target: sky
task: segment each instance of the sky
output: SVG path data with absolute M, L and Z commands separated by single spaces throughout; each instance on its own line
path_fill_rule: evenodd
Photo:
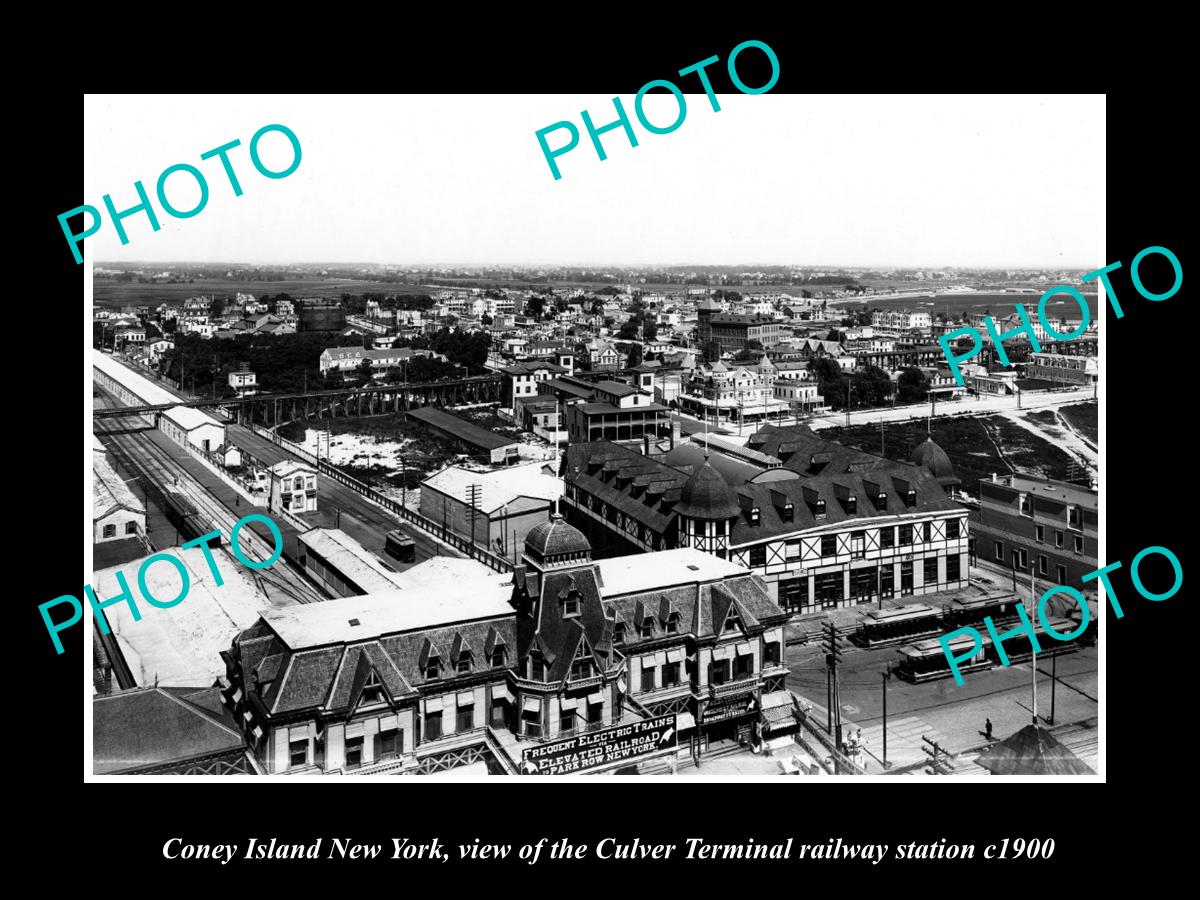
M 672 134 L 652 135 L 636 119 L 633 96 L 620 95 L 639 142 L 634 148 L 620 127 L 600 136 L 609 158 L 599 161 L 580 116 L 587 109 L 597 128 L 617 118 L 611 96 L 599 95 L 88 95 L 85 99 L 85 189 L 80 201 L 104 210 L 105 193 L 119 211 L 137 204 L 134 181 L 141 180 L 163 227 L 155 233 L 142 212 L 123 220 L 130 242 L 123 247 L 108 216 L 89 244 L 92 259 L 109 262 L 370 263 L 405 265 L 774 265 L 908 267 L 1090 268 L 1104 265 L 1105 105 L 1104 96 L 840 96 L 718 93 L 719 113 L 703 94 L 687 94 L 685 120 Z M 299 167 L 286 178 L 268 179 L 254 169 L 247 150 L 253 133 L 267 124 L 284 124 L 295 133 L 303 150 Z M 173 218 L 163 211 L 154 192 L 160 173 L 179 162 L 198 167 L 209 186 L 209 203 L 192 218 Z M 557 158 L 563 178 L 554 180 L 535 133 L 564 119 L 580 130 L 579 146 Z M 195 205 L 200 191 L 191 175 L 181 171 L 166 180 L 167 198 L 182 211 Z M 644 113 L 661 128 L 676 118 L 679 108 L 672 95 L 660 91 L 647 95 Z M 283 135 L 270 132 L 259 144 L 264 165 L 283 170 L 292 158 Z M 236 198 L 218 159 L 200 160 L 202 153 L 236 139 L 242 143 L 228 154 L 244 192 Z M 546 137 L 553 149 L 569 138 L 559 129 Z

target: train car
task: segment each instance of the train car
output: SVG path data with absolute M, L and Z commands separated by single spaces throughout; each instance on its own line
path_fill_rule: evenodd
M 931 639 L 917 642 L 900 650 L 900 659 L 894 669 L 896 675 L 906 681 L 916 683 L 952 677 L 949 659 L 939 639 Z M 992 668 L 995 664 L 989 653 L 991 646 L 990 638 L 983 636 L 977 652 L 967 660 L 958 662 L 959 674 Z M 956 656 L 966 652 L 976 641 L 970 634 L 952 638 L 948 644 L 950 652 Z
M 1002 593 L 973 598 L 955 598 L 943 609 L 942 618 L 945 627 L 950 630 L 966 626 L 982 626 L 984 618 L 990 616 L 995 624 L 1017 618 L 1016 607 L 1021 603 L 1020 599 L 1009 593 Z
M 220 546 L 222 542 L 220 531 L 207 516 L 201 513 L 183 493 L 171 487 L 164 487 L 163 492 L 166 518 L 179 534 L 182 544 L 214 531 L 218 533 L 207 542 L 210 546 Z
M 414 539 L 399 529 L 387 533 L 384 550 L 387 554 L 402 562 L 410 563 L 415 561 L 416 544 Z
M 395 589 L 397 585 L 393 577 L 395 573 L 373 554 L 340 529 L 315 528 L 298 535 L 299 559 L 305 573 L 323 588 L 325 592 L 335 598 L 376 593 Z
M 923 604 L 914 604 L 891 609 L 871 610 L 865 613 L 852 639 L 859 646 L 871 648 L 910 642 L 926 636 L 936 635 L 942 632 L 941 616 L 938 610 Z

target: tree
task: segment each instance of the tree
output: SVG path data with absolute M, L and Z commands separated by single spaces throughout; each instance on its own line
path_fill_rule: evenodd
M 542 316 L 544 309 L 544 302 L 542 298 L 537 296 L 532 296 L 525 301 L 524 308 L 526 314 L 536 319 Z
M 481 317 L 481 324 L 485 326 L 491 326 L 495 320 L 491 316 L 485 313 Z
M 626 362 L 626 368 L 632 368 L 641 365 L 643 358 L 643 349 L 640 344 L 634 343 L 629 350 Z
M 922 402 L 927 398 L 929 383 L 924 374 L 918 369 L 914 367 L 908 367 L 902 370 L 897 383 L 897 403 L 913 403 Z
M 759 341 L 754 339 L 751 339 L 746 342 L 745 347 L 746 351 L 762 351 L 765 349 L 763 344 Z
M 211 302 L 209 311 L 210 317 L 214 319 L 223 315 L 225 309 L 226 301 L 224 297 L 214 297 Z
M 721 348 L 719 343 L 713 339 L 704 344 L 702 351 L 703 358 L 705 362 L 710 363 L 718 361 L 721 356 Z
M 372 360 L 369 358 L 364 358 L 358 367 L 358 374 L 362 379 L 364 384 L 369 384 L 372 378 L 373 370 Z

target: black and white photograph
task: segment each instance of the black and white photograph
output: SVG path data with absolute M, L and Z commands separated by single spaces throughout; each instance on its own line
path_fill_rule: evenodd
M 781 61 L 767 43 L 750 40 L 699 72 L 679 58 L 631 95 L 86 95 L 84 199 L 58 221 L 86 285 L 89 588 L 42 607 L 46 642 L 86 642 L 85 780 L 119 781 L 166 775 L 229 780 L 589 778 L 734 781 L 991 779 L 1104 780 L 1105 630 L 1115 614 L 1104 595 L 1105 328 L 1116 327 L 1106 239 L 1104 95 L 822 95 L 773 92 Z M 1170 247 L 1123 260 L 1121 304 L 1169 298 L 1179 264 Z M 1167 572 L 1179 561 L 1159 553 L 1143 567 Z M 1048 154 L 1046 137 L 1071 136 Z

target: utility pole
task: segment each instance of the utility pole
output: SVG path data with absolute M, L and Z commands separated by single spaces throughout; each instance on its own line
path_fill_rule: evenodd
M 1056 696 L 1056 664 L 1058 652 L 1052 652 L 1052 677 L 1051 700 L 1051 713 L 1047 723 L 1052 726 L 1055 724 Z
M 887 686 L 892 674 L 890 663 L 881 674 L 883 690 L 882 713 L 883 724 L 882 725 L 882 758 L 885 771 L 890 768 L 887 758 Z
M 471 507 L 470 518 L 470 543 L 473 549 L 475 545 L 475 530 L 476 512 L 482 487 L 478 483 L 474 483 L 468 486 L 468 501 Z
M 883 420 L 881 418 L 879 424 L 881 439 L 881 447 L 880 456 L 885 456 L 885 425 Z
M 847 381 L 847 392 L 846 415 L 846 427 L 850 426 L 851 395 L 852 381 L 848 376 Z
M 837 666 L 841 658 L 841 645 L 844 640 L 838 633 L 838 628 L 831 622 L 826 621 L 824 625 L 826 645 L 826 661 L 829 671 L 830 695 L 830 712 L 833 724 L 832 729 L 836 747 L 840 755 L 842 749 L 842 726 L 840 712 L 840 695 L 837 674 Z M 840 763 L 835 767 L 840 770 Z
M 922 750 L 930 757 L 929 767 L 924 770 L 930 775 L 947 775 L 951 773 L 950 754 L 936 742 L 922 735 L 922 742 L 930 746 L 923 746 Z

